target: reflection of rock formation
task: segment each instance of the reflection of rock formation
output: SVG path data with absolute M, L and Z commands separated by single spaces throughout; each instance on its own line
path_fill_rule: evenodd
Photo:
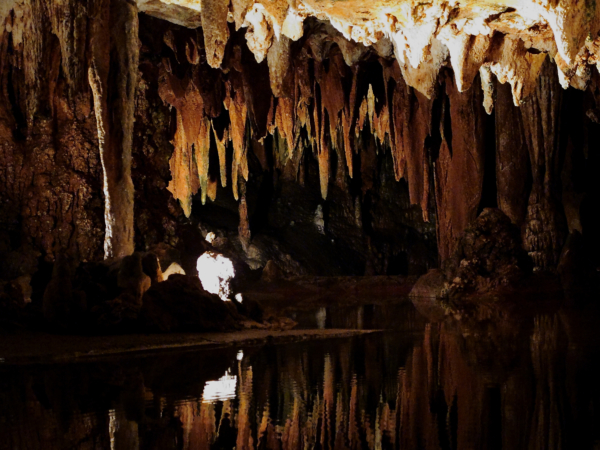
M 168 363 L 156 362 L 148 366 L 141 364 L 138 371 L 112 368 L 109 374 L 120 373 L 120 381 L 110 374 L 101 386 L 98 382 L 107 368 L 99 365 L 64 376 L 18 374 L 0 389 L 0 431 L 4 437 L 0 448 L 40 448 L 40 442 L 56 442 L 42 448 L 64 448 L 85 441 L 93 448 L 116 448 L 207 449 L 219 448 L 297 450 L 305 448 L 341 449 L 420 448 L 426 449 L 523 448 L 589 448 L 596 437 L 593 426 L 600 399 L 596 386 L 598 371 L 589 367 L 599 354 L 598 339 L 588 340 L 597 316 L 583 311 L 549 311 L 546 315 L 526 316 L 513 320 L 470 318 L 427 325 L 423 334 L 415 338 L 400 335 L 372 336 L 356 340 L 270 347 L 257 351 L 248 351 L 236 365 L 233 352 L 225 362 L 238 379 L 236 399 L 211 402 L 202 401 L 201 394 L 207 381 L 218 379 L 225 369 L 217 366 L 209 373 L 205 371 L 206 359 L 190 353 Z M 209 356 L 211 362 L 218 360 L 218 352 Z M 105 393 L 94 400 L 93 392 Z

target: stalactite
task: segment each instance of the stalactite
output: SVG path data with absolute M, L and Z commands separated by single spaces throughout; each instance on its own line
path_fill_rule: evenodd
M 240 29 L 243 26 L 246 14 L 252 5 L 254 0 L 231 0 L 232 11 L 233 13 L 233 18 L 235 23 L 235 27 L 236 31 Z
M 420 205 L 424 220 L 429 222 L 429 189 L 430 181 L 428 156 L 425 147 L 425 140 L 431 133 L 432 107 L 433 102 L 421 94 L 408 88 L 401 77 L 398 77 L 393 96 L 393 107 L 394 145 L 392 149 L 392 155 L 394 159 L 395 174 L 397 179 L 405 177 L 408 183 L 411 204 Z
M 319 174 L 321 194 L 323 199 L 327 199 L 329 177 L 330 173 L 329 148 L 329 143 L 326 137 L 325 130 L 323 101 L 322 92 L 320 98 L 316 95 L 318 84 L 316 76 L 314 82 L 315 101 L 313 108 L 313 114 L 314 132 L 315 138 L 314 138 L 319 168 Z
M 406 56 L 402 56 L 396 48 L 396 57 L 398 58 L 404 79 L 406 84 L 414 88 L 424 95 L 428 99 L 432 99 L 437 81 L 439 72 L 448 54 L 447 47 L 442 44 L 438 39 L 432 39 L 429 51 L 422 62 L 415 66 L 408 60 Z
M 240 76 L 234 75 L 227 83 L 225 100 L 224 104 L 229 113 L 231 125 L 230 132 L 234 153 L 231 172 L 232 186 L 234 197 L 237 201 L 239 199 L 238 190 L 238 176 L 242 175 L 246 181 L 248 178 L 248 172 L 246 140 L 246 130 L 247 108 L 243 89 L 242 89 Z
M 540 71 L 546 57 L 545 53 L 534 54 L 527 52 L 522 40 L 509 37 L 504 37 L 500 46 L 493 58 L 494 62 L 490 66 L 491 72 L 495 74 L 501 83 L 510 83 L 512 87 L 513 97 L 515 106 L 519 106 L 522 100 L 526 98 L 532 93 L 535 88 Z
M 228 10 L 228 3 L 221 0 L 201 0 L 202 16 L 202 28 L 204 35 L 207 62 L 211 67 L 216 68 L 220 67 L 224 56 L 226 44 L 229 38 L 229 30 L 227 22 Z
M 105 199 L 105 258 L 124 256 L 133 253 L 133 184 L 131 180 L 131 146 L 135 89 L 137 85 L 137 68 L 139 55 L 137 36 L 138 21 L 137 10 L 123 0 L 115 0 L 112 4 L 107 1 L 98 0 L 93 6 L 91 37 L 91 60 L 89 70 L 89 82 L 92 90 L 98 127 L 98 137 L 104 176 L 103 187 Z M 108 75 L 111 62 L 110 54 L 111 36 L 117 49 L 118 58 L 117 63 L 118 70 L 117 87 L 119 101 L 112 105 L 108 104 Z M 111 22 L 111 35 L 105 32 Z M 109 114 L 109 108 L 113 109 L 113 114 Z
M 446 42 L 449 50 L 450 58 L 455 76 L 455 81 L 459 92 L 465 92 L 470 88 L 474 80 L 482 65 L 486 60 L 492 41 L 492 36 L 478 35 L 460 34 L 449 36 Z
M 512 94 L 508 85 L 500 85 L 497 92 L 495 124 L 496 136 L 496 178 L 498 207 L 510 218 L 513 223 L 520 227 L 524 223 L 527 206 L 526 187 L 528 171 L 528 150 L 525 138 L 520 108 L 515 107 L 512 101 Z
M 170 168 L 172 180 L 167 188 L 173 195 L 174 198 L 180 201 L 184 213 L 188 218 L 191 213 L 191 196 L 198 192 L 199 186 L 198 178 L 194 176 L 194 170 L 193 158 L 191 149 L 187 144 L 181 113 L 177 112 L 177 126 L 173 142 L 175 149 L 172 157 L 170 161 Z
M 212 127 L 217 148 L 219 161 L 220 173 L 220 178 L 222 187 L 227 187 L 226 160 L 226 150 L 227 142 L 230 140 L 229 131 L 228 129 L 224 129 L 222 137 L 219 137 L 217 131 L 214 126 L 214 122 L 212 122 Z
M 450 106 L 443 112 L 441 127 L 445 127 L 449 119 L 451 128 L 451 137 L 443 133 L 439 156 L 435 164 L 435 193 L 437 208 L 438 249 L 440 258 L 443 262 L 452 255 L 458 238 L 470 222 L 476 218 L 481 197 L 484 168 L 484 137 L 482 131 L 482 115 L 481 88 L 474 84 L 466 94 L 460 94 L 451 76 L 447 74 L 445 82 L 446 93 Z
M 194 143 L 194 159 L 197 165 L 197 169 L 201 191 L 201 200 L 203 204 L 205 204 L 208 191 L 208 187 L 209 157 L 211 129 L 211 124 L 209 119 L 206 116 L 201 119 L 198 135 Z
M 273 94 L 277 97 L 288 97 L 291 93 L 289 82 L 286 78 L 290 72 L 291 58 L 290 50 L 291 40 L 282 34 L 279 39 L 275 39 L 268 52 L 267 56 L 267 60 L 269 68 L 270 81 Z
M 275 115 L 275 126 L 281 135 L 286 141 L 288 150 L 286 159 L 291 160 L 293 157 L 296 144 L 294 129 L 295 119 L 294 114 L 295 110 L 295 106 L 292 98 L 278 98 Z
M 272 43 L 274 34 L 272 26 L 269 22 L 267 13 L 264 6 L 260 3 L 254 3 L 245 16 L 245 23 L 249 24 L 248 29 L 245 34 L 248 47 L 255 56 L 257 62 L 259 63 L 264 60 Z
M 246 184 L 244 180 L 240 180 L 239 191 L 240 195 L 238 211 L 239 211 L 239 219 L 238 234 L 241 242 L 244 249 L 247 249 L 250 243 L 251 237 L 250 227 L 248 213 L 248 208 L 246 198 Z
M 546 63 L 543 68 L 538 86 L 528 102 L 522 105 L 523 111 L 522 115 L 532 172 L 533 182 L 528 204 L 524 237 L 524 246 L 533 260 L 536 269 L 551 269 L 556 266 L 564 240 L 566 225 L 563 210 L 557 196 L 560 182 L 559 143 L 560 113 L 562 98 L 562 93 L 552 65 Z
M 488 115 L 491 115 L 494 107 L 495 91 L 495 85 L 493 80 L 491 71 L 488 65 L 482 65 L 479 71 L 484 97 L 483 105 L 485 110 Z
M 311 120 L 310 107 L 313 101 L 313 84 L 311 83 L 309 69 L 309 62 L 308 58 L 303 58 L 295 62 L 294 68 L 295 90 L 296 116 L 299 123 L 295 134 L 299 134 L 299 128 L 305 128 L 309 139 L 312 143 L 313 137 L 313 130 L 311 126 Z

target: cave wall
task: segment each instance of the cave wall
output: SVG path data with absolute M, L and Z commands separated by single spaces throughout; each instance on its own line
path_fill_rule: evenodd
M 0 222 L 2 272 L 15 276 L 33 271 L 38 259 L 53 261 L 57 253 L 65 252 L 78 260 L 91 260 L 130 251 L 129 244 L 142 251 L 162 242 L 192 253 L 202 251 L 202 224 L 215 228 L 237 240 L 247 257 L 251 243 L 260 244 L 260 267 L 269 259 L 288 255 L 302 267 L 301 274 L 421 273 L 451 257 L 458 236 L 485 206 L 500 207 L 522 231 L 524 246 L 539 269 L 555 269 L 568 233 L 581 232 L 588 241 L 593 259 L 598 250 L 597 221 L 592 213 L 599 193 L 593 176 L 597 167 L 597 73 L 585 92 L 561 89 L 555 67 L 547 59 L 540 65 L 538 82 L 519 107 L 514 105 L 514 88 L 483 71 L 469 88 L 449 67 L 442 67 L 429 98 L 406 84 L 413 82 L 388 49 L 347 42 L 329 23 L 307 18 L 302 37 L 293 42 L 282 34 L 258 63 L 254 46 L 250 52 L 245 29 L 229 24 L 227 42 L 216 55 L 205 48 L 207 27 L 191 29 L 141 14 L 102 48 L 107 62 L 98 55 L 95 40 L 104 30 L 94 25 L 96 11 L 119 11 L 116 0 L 59 6 L 52 1 L 25 3 L 25 13 L 10 12 L 0 35 Z M 105 149 L 114 147 L 115 171 L 131 151 L 131 178 L 133 185 L 133 236 L 115 252 L 107 251 L 107 225 L 122 212 L 107 218 L 107 193 L 111 188 L 116 199 L 130 190 L 127 180 L 116 179 L 108 190 Z M 109 92 L 104 99 L 88 73 L 96 58 L 105 65 L 102 81 Z M 109 145 L 102 140 L 104 126 L 111 130 Z

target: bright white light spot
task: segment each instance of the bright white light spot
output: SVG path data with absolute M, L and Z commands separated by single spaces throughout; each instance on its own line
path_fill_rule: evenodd
M 185 275 L 185 272 L 179 264 L 175 262 L 173 262 L 166 270 L 163 274 L 163 278 L 164 280 L 168 279 L 171 275 L 176 274 L 180 274 Z
M 235 299 L 240 303 L 243 303 L 243 297 L 241 293 L 239 293 L 235 295 Z
M 223 401 L 233 399 L 236 397 L 237 376 L 233 375 L 229 375 L 226 371 L 225 375 L 218 380 L 206 382 L 203 392 L 202 399 L 202 403 L 212 403 L 216 401 Z
M 197 268 L 199 277 L 203 287 L 207 291 L 211 293 L 216 294 L 224 301 L 228 301 L 230 293 L 230 280 L 234 277 L 235 273 L 232 261 L 224 256 L 217 253 L 208 251 L 201 255 L 197 262 Z
M 237 354 L 237 360 L 240 361 L 242 360 L 244 355 L 242 350 L 239 350 Z
M 207 242 L 212 244 L 212 243 L 216 238 L 216 236 L 214 232 L 210 232 L 206 235 L 205 239 Z

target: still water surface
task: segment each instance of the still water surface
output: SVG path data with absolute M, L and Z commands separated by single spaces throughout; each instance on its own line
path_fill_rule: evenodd
M 113 359 L 105 361 L 64 365 L 0 367 L 0 449 L 184 449 L 293 450 L 316 449 L 577 449 L 600 448 L 600 370 L 596 366 L 599 350 L 596 315 L 586 310 L 563 310 L 489 319 L 450 318 L 431 323 L 407 303 L 384 306 L 371 305 L 341 309 L 334 308 L 291 312 L 303 327 L 386 328 L 383 332 L 352 338 L 247 348 L 226 348 Z

